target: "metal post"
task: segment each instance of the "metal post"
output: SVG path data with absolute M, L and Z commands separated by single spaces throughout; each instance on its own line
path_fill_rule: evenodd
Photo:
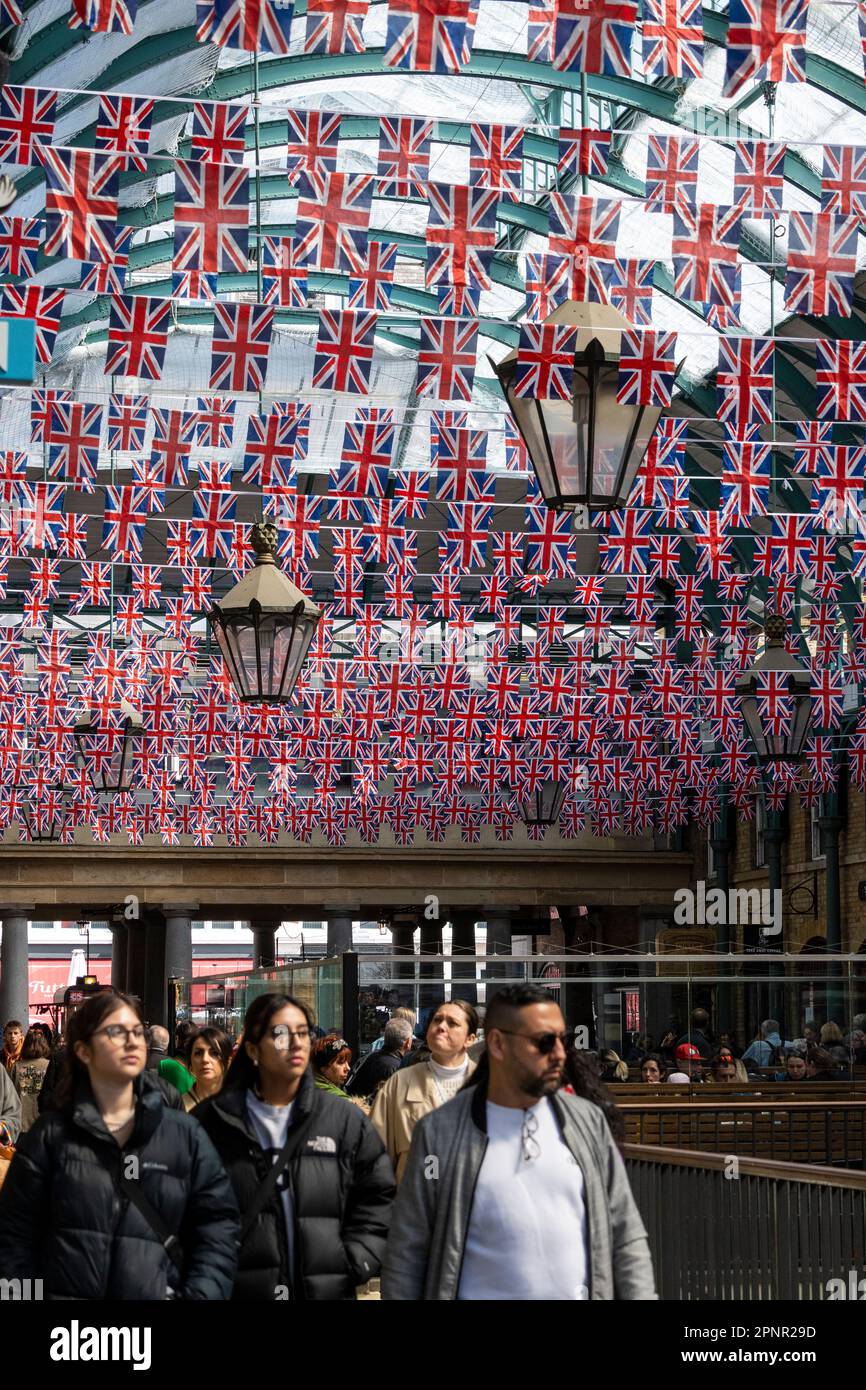
M 842 822 L 840 813 L 838 792 L 826 793 L 825 802 L 825 814 L 820 815 L 818 821 L 825 860 L 825 899 L 826 949 L 828 954 L 827 1021 L 835 1021 L 847 1032 L 849 1027 L 840 1016 L 843 1004 L 841 982 L 838 962 L 832 959 L 842 951 L 841 894 L 839 847 L 839 838 Z

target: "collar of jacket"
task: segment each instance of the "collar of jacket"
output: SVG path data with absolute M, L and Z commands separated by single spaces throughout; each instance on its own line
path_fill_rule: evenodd
M 162 1093 L 156 1078 L 145 1070 L 132 1081 L 135 1100 L 135 1119 L 132 1132 L 125 1147 L 139 1147 L 146 1143 L 156 1129 L 160 1121 L 164 1103 Z M 73 1094 L 72 1113 L 72 1122 L 102 1141 L 109 1141 L 113 1146 L 116 1142 L 106 1127 L 98 1107 L 88 1078 L 82 1078 Z
M 258 1142 L 248 1123 L 246 1103 L 247 1089 L 241 1086 L 234 1086 L 221 1090 L 210 1102 L 214 1109 L 227 1124 L 239 1129 L 252 1141 Z M 292 1119 L 292 1127 L 312 1111 L 316 1098 L 316 1089 L 312 1071 L 308 1068 L 303 1074 L 295 1100 L 295 1108 Z
M 487 1135 L 487 1127 L 486 1104 L 488 1097 L 488 1078 L 486 1077 L 474 1086 L 470 1112 L 474 1124 L 483 1134 Z M 558 1091 L 549 1096 L 553 1103 L 553 1109 L 560 1131 L 564 1130 L 565 1115 L 560 1101 L 560 1094 Z

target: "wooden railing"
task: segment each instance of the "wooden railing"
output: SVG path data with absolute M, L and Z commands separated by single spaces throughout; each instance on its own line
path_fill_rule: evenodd
M 660 1298 L 674 1300 L 815 1300 L 856 1296 L 866 1257 L 866 1173 L 745 1157 L 733 1160 L 722 1154 L 688 1152 L 670 1148 L 626 1145 L 625 1157 L 634 1195 L 647 1228 Z

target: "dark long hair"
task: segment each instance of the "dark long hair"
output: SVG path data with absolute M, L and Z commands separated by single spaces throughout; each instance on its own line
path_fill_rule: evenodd
M 216 1054 L 222 1065 L 224 1078 L 231 1061 L 232 1053 L 232 1041 L 222 1028 L 211 1026 L 202 1026 L 190 1037 L 188 1048 L 188 1056 L 191 1062 L 193 1048 L 196 1042 L 201 1040 L 206 1043 L 208 1050 Z
M 571 1046 L 567 1051 L 564 1072 L 564 1080 L 570 1085 L 577 1096 L 590 1102 L 600 1108 L 606 1119 L 614 1141 L 620 1149 L 625 1141 L 625 1127 L 623 1115 L 613 1100 L 599 1075 L 596 1063 L 589 1055 Z
M 144 1020 L 139 1000 L 124 993 L 112 990 L 105 990 L 88 998 L 72 1015 L 66 1028 L 66 1047 L 61 1074 L 55 1092 L 55 1104 L 59 1109 L 70 1105 L 80 1081 L 88 1081 L 88 1070 L 75 1054 L 75 1045 L 79 1042 L 89 1043 L 93 1036 L 109 1016 L 125 1006 L 132 1010 L 143 1026 Z
M 274 1015 L 286 1006 L 293 1006 L 303 1013 L 309 1028 L 313 1027 L 313 1016 L 307 1005 L 297 998 L 286 994 L 266 993 L 255 998 L 247 1009 L 240 1042 L 225 1079 L 225 1088 L 251 1089 L 256 1083 L 256 1066 L 247 1053 L 243 1042 L 260 1043 Z

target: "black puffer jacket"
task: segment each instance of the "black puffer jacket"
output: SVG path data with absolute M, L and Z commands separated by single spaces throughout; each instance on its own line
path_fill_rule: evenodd
M 296 1098 L 287 1141 L 293 1152 L 281 1181 L 288 1175 L 294 1218 L 295 1269 L 287 1270 L 288 1250 L 281 1192 L 275 1189 L 242 1242 L 233 1297 L 246 1300 L 275 1300 L 287 1288 L 292 1298 L 323 1300 L 354 1299 L 356 1287 L 379 1274 L 396 1189 L 391 1163 L 376 1132 L 362 1111 L 353 1102 L 316 1089 L 311 1072 L 305 1073 Z M 246 1090 L 233 1087 L 199 1104 L 194 1113 L 216 1147 L 231 1179 L 243 1218 L 269 1169 L 269 1159 L 256 1138 L 246 1112 Z
M 210 1141 L 191 1115 L 167 1107 L 156 1081 L 145 1072 L 136 1080 L 137 1110 L 133 1131 L 122 1152 L 104 1125 L 87 1083 L 77 1092 L 72 1107 L 44 1113 L 21 1139 L 0 1194 L 0 1267 L 5 1277 L 43 1278 L 45 1298 L 164 1300 L 168 1283 L 179 1284 L 179 1294 L 186 1299 L 228 1299 L 235 1271 L 238 1216 L 231 1186 Z M 127 1176 L 135 1176 L 129 1157 L 136 1156 L 142 1193 L 183 1245 L 184 1269 L 182 1280 L 144 1216 L 120 1192 L 100 1153 L 118 1169 L 125 1160 Z

